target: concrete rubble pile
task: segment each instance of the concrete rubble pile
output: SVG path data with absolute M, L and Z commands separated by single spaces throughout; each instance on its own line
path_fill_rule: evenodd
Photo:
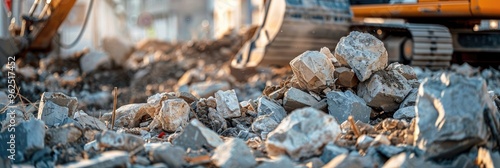
M 306 51 L 290 62 L 290 69 L 267 69 L 272 73 L 252 77 L 247 82 L 263 80 L 278 82 L 260 83 L 264 87 L 256 86 L 235 87 L 236 79 L 216 81 L 212 75 L 229 76 L 215 70 L 216 66 L 202 64 L 174 76 L 179 79 L 174 82 L 165 81 L 157 86 L 174 88 L 161 91 L 149 84 L 151 95 L 141 101 L 122 103 L 114 114 L 110 109 L 97 116 L 87 110 L 88 102 L 85 98 L 68 95 L 61 92 L 43 92 L 38 107 L 31 104 L 20 104 L 15 108 L 0 104 L 1 142 L 7 142 L 14 139 L 15 153 L 0 152 L 0 168 L 12 164 L 30 167 L 254 167 L 412 167 L 420 166 L 439 167 L 500 167 L 500 123 L 498 82 L 500 78 L 500 71 L 492 69 L 476 70 L 466 65 L 453 67 L 449 70 L 434 72 L 397 63 L 388 63 L 387 52 L 382 42 L 370 34 L 354 32 L 341 39 L 333 53 L 326 47 L 316 51 Z M 128 50 L 121 50 L 107 60 L 114 66 L 143 67 L 136 71 L 133 78 L 138 80 L 135 86 L 147 86 L 141 83 L 149 83 L 161 68 L 173 68 L 164 64 L 137 62 L 129 61 L 137 56 L 137 50 L 130 51 L 133 55 L 125 56 Z M 138 48 L 160 47 L 163 52 L 174 49 L 150 41 Z M 259 91 L 259 96 L 248 96 L 248 87 Z M 113 62 L 124 57 L 130 57 L 124 65 Z M 9 128 L 16 128 L 15 138 L 10 138 Z M 10 149 L 12 144 L 2 143 L 0 149 Z M 212 47 L 192 44 L 191 48 Z M 11 164 L 9 159 L 11 155 L 16 158 Z M 179 58 L 181 62 L 189 59 Z

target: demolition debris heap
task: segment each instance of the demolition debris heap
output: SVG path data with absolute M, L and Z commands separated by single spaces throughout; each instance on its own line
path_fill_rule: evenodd
M 326 47 L 318 51 L 307 51 L 293 59 L 290 64 L 293 75 L 278 85 L 268 85 L 257 98 L 241 100 L 240 91 L 231 88 L 229 83 L 199 84 L 179 81 L 184 88 L 174 92 L 161 92 L 148 97 L 146 101 L 121 106 L 116 111 L 97 116 L 90 115 L 79 108 L 79 99 L 59 92 L 46 92 L 42 95 L 39 106 L 21 105 L 16 108 L 0 105 L 4 112 L 0 116 L 1 123 L 0 142 L 8 142 L 12 133 L 8 131 L 10 120 L 15 121 L 15 164 L 43 167 L 188 167 L 196 166 L 213 167 L 411 167 L 419 166 L 438 167 L 500 167 L 500 114 L 498 110 L 500 72 L 493 69 L 478 70 L 466 65 L 454 66 L 449 70 L 434 72 L 397 63 L 388 64 L 388 55 L 383 43 L 371 35 L 353 31 L 347 36 L 342 38 L 333 53 Z M 0 168 L 10 164 L 8 158 L 11 153 L 1 151 L 0 156 Z M 8 149 L 10 144 L 0 143 L 0 149 Z M 198 70 L 186 71 L 185 79 L 194 78 L 188 74 Z M 15 113 L 14 118 L 10 118 L 9 112 Z

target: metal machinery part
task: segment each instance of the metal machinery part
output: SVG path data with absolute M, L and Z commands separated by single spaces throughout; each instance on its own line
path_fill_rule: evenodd
M 289 61 L 307 50 L 317 50 L 325 46 L 333 49 L 341 38 L 349 33 L 349 28 L 352 16 L 348 0 L 269 0 L 266 4 L 265 18 L 253 38 L 243 46 L 239 53 L 236 55 L 231 64 L 232 68 L 251 68 L 260 65 L 287 65 Z

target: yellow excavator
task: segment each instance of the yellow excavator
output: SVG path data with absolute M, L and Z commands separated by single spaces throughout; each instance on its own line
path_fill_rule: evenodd
M 500 52 L 500 33 L 497 19 L 500 19 L 500 1 L 495 0 L 342 0 L 267 0 L 265 9 L 264 19 L 253 39 L 246 43 L 231 63 L 233 68 L 240 69 L 255 67 L 259 65 L 286 65 L 292 59 L 306 50 L 316 50 L 324 46 L 334 49 L 339 39 L 354 30 L 369 33 L 383 41 L 389 54 L 389 61 L 393 62 L 397 61 L 406 63 L 411 65 L 435 68 L 441 68 L 450 66 L 450 62 L 472 62 L 484 61 L 488 62 L 498 60 Z

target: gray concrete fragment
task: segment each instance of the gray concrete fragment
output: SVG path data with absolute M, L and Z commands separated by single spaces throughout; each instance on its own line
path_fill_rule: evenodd
M 298 85 L 303 89 L 312 90 L 323 89 L 332 84 L 334 80 L 333 73 L 335 68 L 330 59 L 324 54 L 317 51 L 306 51 L 289 62 L 295 77 Z
M 382 70 L 387 67 L 388 61 L 388 54 L 384 46 L 383 42 L 368 33 L 364 33 L 353 31 L 347 37 L 342 37 L 336 47 L 335 51 L 335 55 L 337 58 L 342 57 L 338 60 L 345 60 L 354 71 L 359 80 L 362 82 L 370 78 L 371 74 L 377 71 Z
M 410 120 L 414 118 L 416 114 L 415 109 L 417 107 L 413 106 L 409 106 L 407 107 L 401 108 L 396 111 L 393 115 L 393 118 L 402 120 L 400 119 Z
M 227 82 L 220 82 L 209 81 L 205 82 L 202 82 L 194 83 L 190 85 L 190 91 L 193 95 L 198 97 L 199 98 L 204 98 L 212 95 L 219 90 L 229 90 L 230 88 L 230 84 Z
M 81 129 L 77 127 L 72 124 L 67 124 L 61 127 L 48 129 L 45 135 L 47 140 L 47 142 L 46 140 L 47 145 L 51 146 L 59 144 L 66 144 L 76 142 L 81 136 L 82 138 L 83 133 Z
M 343 154 L 348 154 L 349 152 L 349 150 L 345 148 L 340 147 L 331 142 L 332 143 L 328 143 L 323 149 L 323 152 L 320 158 L 324 163 L 327 163 L 337 156 Z
M 163 100 L 161 108 L 159 112 L 154 118 L 160 125 L 161 128 L 165 131 L 170 132 L 174 132 L 180 128 L 181 128 L 185 127 L 188 123 L 190 110 L 191 110 L 189 104 L 182 99 L 169 99 L 164 101 Z
M 5 158 L 9 158 L 15 159 L 13 163 L 19 163 L 26 160 L 34 151 L 39 150 L 44 148 L 45 130 L 45 126 L 43 122 L 39 120 L 33 119 L 19 123 L 14 123 L 18 125 L 13 125 L 8 127 L 0 133 L 0 149 L 2 149 L 2 152 L 0 152 L 0 157 Z
M 367 105 L 376 108 L 378 108 L 386 112 L 393 112 L 397 110 L 400 104 L 407 95 L 411 90 L 412 88 L 405 77 L 395 71 L 378 71 L 368 80 L 359 84 L 358 87 L 357 95 L 364 99 L 367 103 Z
M 287 91 L 284 96 L 283 103 L 284 108 L 288 111 L 292 111 L 299 108 L 308 107 L 312 106 L 318 103 L 318 99 L 317 101 L 312 95 L 296 88 L 290 87 Z
M 38 111 L 38 118 L 44 121 L 46 125 L 51 126 L 56 126 L 64 124 L 66 119 L 69 117 L 73 117 L 73 113 L 75 113 L 78 106 L 78 101 L 76 97 L 70 97 L 62 93 L 58 92 L 43 92 L 42 96 Z
M 130 165 L 129 155 L 127 152 L 121 151 L 107 151 L 91 159 L 79 161 L 80 162 L 70 163 L 62 166 L 62 167 L 83 168 L 95 168 L 114 167 L 130 167 L 127 165 Z
M 154 163 L 156 163 L 160 162 L 165 164 L 169 167 L 181 167 L 185 165 L 186 165 L 186 161 L 184 160 L 186 153 L 184 149 L 179 147 L 175 147 L 168 145 L 161 145 L 163 146 L 156 147 L 150 150 L 149 155 L 150 160 Z
M 220 145 L 216 148 L 212 157 L 211 158 L 212 162 L 217 166 L 223 168 L 228 168 L 237 167 L 248 168 L 256 166 L 256 161 L 250 149 L 243 140 L 236 138 L 231 138 L 224 143 L 224 144 Z
M 285 154 L 289 155 L 292 159 L 297 160 L 309 157 L 313 155 L 317 155 L 321 153 L 321 147 L 328 143 L 336 139 L 336 138 L 341 131 L 339 125 L 333 117 L 311 107 L 299 109 L 294 111 L 284 119 L 282 121 L 276 129 L 269 133 L 266 143 L 266 147 L 269 155 L 274 156 Z
M 347 120 L 350 115 L 352 115 L 354 119 L 367 123 L 370 121 L 371 108 L 367 106 L 365 101 L 350 91 L 340 92 L 342 91 L 332 91 L 327 93 L 327 98 L 328 108 L 329 114 L 333 116 L 337 119 L 338 123 L 342 123 Z
M 415 145 L 424 150 L 429 158 L 443 158 L 452 157 L 462 152 L 469 150 L 472 146 L 490 141 L 497 143 L 500 125 L 496 122 L 489 121 L 500 121 L 499 115 L 493 101 L 489 95 L 486 86 L 486 82 L 481 78 L 469 78 L 461 75 L 450 73 L 444 73 L 434 78 L 429 78 L 424 80 L 419 89 L 419 93 L 417 98 L 416 121 L 416 127 L 414 133 L 415 141 Z
M 375 139 L 371 137 L 366 135 L 361 135 L 358 139 L 357 137 L 357 141 L 356 145 L 357 149 L 361 150 L 365 150 L 369 147 L 370 147 L 371 144 L 374 140 Z
M 240 107 L 239 106 L 238 99 L 234 90 L 235 89 L 231 90 L 223 91 L 220 90 L 215 93 L 215 95 L 217 106 L 217 111 L 223 114 L 221 115 L 225 118 L 229 118 L 240 117 L 241 115 Z
M 96 135 L 96 141 L 99 148 L 113 149 L 120 150 L 132 151 L 144 145 L 144 140 L 140 137 L 136 135 L 124 133 L 118 133 L 111 131 L 104 131 L 100 134 Z
M 413 88 L 407 95 L 404 99 L 400 104 L 399 109 L 410 106 L 415 106 L 416 104 L 416 100 L 418 93 L 418 86 L 417 88 Z
M 80 110 L 80 111 L 75 113 L 74 116 L 74 118 L 78 123 L 84 127 L 98 130 L 107 130 L 105 123 L 104 123 L 97 118 L 90 116 L 84 112 Z
M 273 102 L 264 97 L 262 97 L 258 99 L 258 109 L 257 107 L 258 116 L 252 124 L 252 131 L 257 132 L 255 133 L 269 132 L 275 129 L 281 121 L 285 118 L 287 114 L 284 108 Z
M 173 142 L 174 145 L 182 147 L 185 149 L 190 148 L 194 150 L 196 150 L 204 148 L 213 149 L 222 144 L 223 142 L 219 135 L 203 125 L 201 122 L 196 119 L 193 119 L 186 127 L 183 131 Z

